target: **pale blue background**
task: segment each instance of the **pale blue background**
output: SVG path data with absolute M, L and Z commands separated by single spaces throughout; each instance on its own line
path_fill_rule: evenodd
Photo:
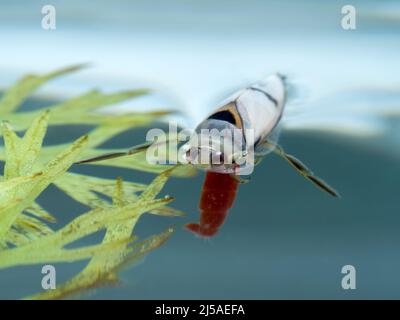
M 400 213 L 398 199 L 400 179 L 399 129 L 400 99 L 400 6 L 398 1 L 350 1 L 357 9 L 357 30 L 345 31 L 340 27 L 341 7 L 349 1 L 160 1 L 50 1 L 57 8 L 57 31 L 41 30 L 41 6 L 49 1 L 2 1 L 0 5 L 0 87 L 4 88 L 26 71 L 43 71 L 78 62 L 93 62 L 93 67 L 76 75 L 55 81 L 39 93 L 57 100 L 96 86 L 106 90 L 148 86 L 156 90 L 152 97 L 124 104 L 108 112 L 165 107 L 178 108 L 185 113 L 184 122 L 189 125 L 196 122 L 220 99 L 234 89 L 276 71 L 284 73 L 299 84 L 301 100 L 289 108 L 281 143 L 339 190 L 343 196 L 341 200 L 332 199 L 314 188 L 279 159 L 271 156 L 257 168 L 251 183 L 240 187 L 236 203 L 219 235 L 209 241 L 202 240 L 179 228 L 167 245 L 150 254 L 141 264 L 122 272 L 123 287 L 99 290 L 89 298 L 148 299 L 199 298 L 203 299 L 256 298 L 400 298 Z M 193 179 L 171 179 L 164 192 L 177 197 L 174 206 L 187 212 L 188 218 L 176 219 L 145 216 L 136 229 L 141 236 L 150 235 L 173 223 L 181 224 L 198 219 L 197 206 L 203 175 Z M 0 298 L 15 298 L 40 290 L 40 266 L 0 270 Z M 40 198 L 41 203 L 57 215 L 61 225 L 85 210 L 51 186 Z M 102 170 L 80 168 L 74 169 L 110 177 L 122 176 L 137 181 L 150 181 L 151 175 L 114 169 Z M 357 268 L 357 291 L 341 290 L 341 266 L 351 264 Z M 127 132 L 107 145 L 126 147 L 143 141 L 146 129 Z M 84 128 L 51 129 L 47 144 L 83 134 Z M 84 265 L 80 263 L 58 265 L 58 281 L 66 279 Z M 38 103 L 32 100 L 24 107 L 31 108 Z

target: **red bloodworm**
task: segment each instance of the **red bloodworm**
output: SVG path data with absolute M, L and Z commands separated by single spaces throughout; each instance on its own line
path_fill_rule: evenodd
M 219 228 L 224 222 L 229 210 L 232 206 L 235 199 L 238 186 L 238 181 L 228 174 L 212 172 L 207 172 L 203 188 L 199 206 L 201 215 L 200 216 L 200 223 L 189 223 L 185 227 L 200 236 L 206 237 L 210 237 L 216 234 Z

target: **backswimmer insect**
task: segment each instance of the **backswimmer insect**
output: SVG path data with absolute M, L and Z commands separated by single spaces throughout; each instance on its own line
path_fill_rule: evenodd
M 187 224 L 186 227 L 193 232 L 204 237 L 209 237 L 215 235 L 224 221 L 230 208 L 233 204 L 239 183 L 247 182 L 254 168 L 268 153 L 273 152 L 285 160 L 302 176 L 311 182 L 320 189 L 335 197 L 339 197 L 339 193 L 317 176 L 304 164 L 294 156 L 287 153 L 278 143 L 280 128 L 280 121 L 283 115 L 287 96 L 287 86 L 285 77 L 279 74 L 274 74 L 257 83 L 238 91 L 225 100 L 204 120 L 198 125 L 189 141 L 182 146 L 184 162 L 207 171 L 199 206 L 201 213 L 200 222 Z M 93 158 L 80 161 L 79 163 L 86 163 L 135 154 L 147 150 L 150 144 L 146 143 L 135 147 L 125 152 L 108 154 Z

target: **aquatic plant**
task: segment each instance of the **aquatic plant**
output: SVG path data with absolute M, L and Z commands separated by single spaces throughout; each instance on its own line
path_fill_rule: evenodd
M 0 160 L 5 161 L 4 174 L 0 178 L 0 269 L 24 265 L 69 262 L 90 259 L 85 268 L 78 274 L 54 290 L 47 291 L 28 297 L 35 299 L 49 299 L 64 298 L 99 285 L 117 281 L 117 271 L 128 262 L 135 261 L 162 244 L 169 238 L 174 228 L 170 227 L 162 233 L 140 240 L 132 234 L 137 221 L 143 213 L 171 216 L 181 216 L 182 212 L 166 206 L 174 199 L 170 197 L 156 198 L 171 174 L 183 176 L 190 175 L 194 172 L 187 168 L 168 169 L 164 166 L 147 164 L 143 154 L 101 162 L 95 165 L 108 165 L 150 172 L 160 173 L 149 185 L 102 178 L 67 171 L 81 157 L 91 157 L 105 152 L 99 145 L 120 133 L 135 126 L 147 125 L 170 111 L 147 112 L 143 113 L 135 112 L 116 116 L 104 115 L 93 110 L 148 93 L 144 89 L 107 94 L 97 91 L 91 91 L 80 96 L 43 109 L 31 111 L 18 111 L 21 105 L 37 88 L 54 78 L 78 70 L 83 66 L 77 65 L 43 75 L 30 75 L 23 78 L 4 93 L 0 102 L 1 135 L 4 141 L 4 147 L 0 147 Z M 88 211 L 80 215 L 62 228 L 55 231 L 51 224 L 55 222 L 55 217 L 36 202 L 37 198 L 50 184 L 54 184 L 76 201 L 89 207 Z M 94 128 L 86 135 L 71 143 L 47 146 L 42 143 L 49 125 L 91 124 Z M 66 246 L 100 230 L 107 230 L 101 243 L 70 248 Z M 23 135 L 17 135 L 18 131 L 25 131 Z M 111 198 L 112 202 L 107 201 L 104 196 Z

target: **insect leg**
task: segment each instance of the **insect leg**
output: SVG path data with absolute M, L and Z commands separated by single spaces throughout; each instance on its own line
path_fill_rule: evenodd
M 124 152 L 118 152 L 105 154 L 98 156 L 86 159 L 76 162 L 76 164 L 80 164 L 96 162 L 111 159 L 129 155 L 132 155 L 146 150 L 152 144 L 150 143 L 145 143 L 136 146 Z
M 298 159 L 292 155 L 286 153 L 282 147 L 278 144 L 274 144 L 268 141 L 261 143 L 266 147 L 271 147 L 275 153 L 284 159 L 301 175 L 313 183 L 317 187 L 335 197 L 340 197 L 340 195 L 335 189 L 330 186 L 320 178 L 314 175 L 314 173 L 303 163 Z
M 251 180 L 251 176 L 239 176 L 234 174 L 230 174 L 230 175 L 234 180 L 240 184 L 245 184 L 250 182 Z

